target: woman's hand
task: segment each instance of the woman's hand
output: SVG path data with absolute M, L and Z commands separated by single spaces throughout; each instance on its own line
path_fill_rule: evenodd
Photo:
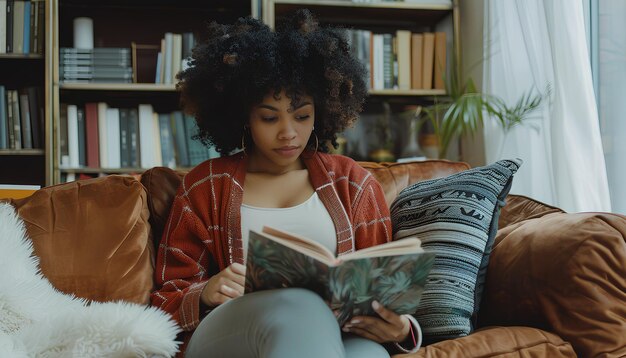
M 208 306 L 212 308 L 232 299 L 243 295 L 245 282 L 245 266 L 238 263 L 234 263 L 210 278 L 204 288 L 201 294 L 201 300 Z
M 373 301 L 372 306 L 379 317 L 365 316 L 355 316 L 342 327 L 343 332 L 350 332 L 379 343 L 394 342 L 401 342 L 406 339 L 410 331 L 410 322 L 408 318 L 397 314 L 385 308 L 376 301 Z

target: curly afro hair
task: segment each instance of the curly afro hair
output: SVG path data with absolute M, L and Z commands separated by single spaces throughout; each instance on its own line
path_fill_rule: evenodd
M 315 133 L 319 141 L 319 151 L 328 151 L 328 143 L 336 144 L 336 136 L 358 118 L 367 94 L 366 71 L 363 65 L 351 54 L 348 43 L 341 30 L 321 27 L 308 10 L 298 10 L 275 32 L 258 20 L 250 18 L 241 18 L 232 25 L 224 25 L 213 22 L 208 26 L 208 39 L 194 48 L 190 67 L 177 75 L 177 88 L 181 93 L 181 103 L 185 111 L 195 117 L 199 130 L 196 137 L 206 145 L 213 144 L 221 154 L 228 154 L 241 146 L 242 135 L 249 135 L 243 126 L 248 123 L 250 110 L 271 92 L 276 96 L 283 90 L 295 105 L 303 95 L 311 95 L 315 104 Z M 308 145 L 316 147 L 313 138 Z M 246 143 L 250 143 L 251 137 L 246 137 Z

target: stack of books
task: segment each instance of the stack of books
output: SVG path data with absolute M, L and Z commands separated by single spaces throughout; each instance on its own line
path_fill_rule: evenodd
M 131 53 L 130 48 L 99 48 L 89 49 L 67 48 L 60 48 L 60 80 L 66 83 L 129 83 L 133 82 L 133 73 L 131 63 Z

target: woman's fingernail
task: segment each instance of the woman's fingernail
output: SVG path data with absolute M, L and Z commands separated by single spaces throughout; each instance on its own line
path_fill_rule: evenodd
M 372 304 L 372 306 L 374 310 L 378 310 L 381 306 L 377 301 L 373 301 Z
M 354 320 L 353 320 L 349 323 L 352 324 L 357 324 L 361 322 L 361 321 L 356 319 Z
M 347 327 L 343 327 L 342 329 L 344 332 L 348 332 L 351 330 Z

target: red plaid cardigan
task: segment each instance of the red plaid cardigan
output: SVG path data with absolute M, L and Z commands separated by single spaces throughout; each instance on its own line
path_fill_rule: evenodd
M 204 161 L 185 176 L 174 200 L 158 251 L 155 272 L 157 289 L 152 295 L 152 304 L 170 313 L 185 332 L 186 342 L 203 317 L 200 311 L 200 295 L 209 278 L 234 262 L 243 263 L 243 252 L 241 235 L 240 216 L 247 157 L 241 154 Z M 337 254 L 342 255 L 360 249 L 390 241 L 392 237 L 390 217 L 381 186 L 370 173 L 348 157 L 319 153 L 312 155 L 302 155 L 313 186 L 333 220 L 337 234 Z

